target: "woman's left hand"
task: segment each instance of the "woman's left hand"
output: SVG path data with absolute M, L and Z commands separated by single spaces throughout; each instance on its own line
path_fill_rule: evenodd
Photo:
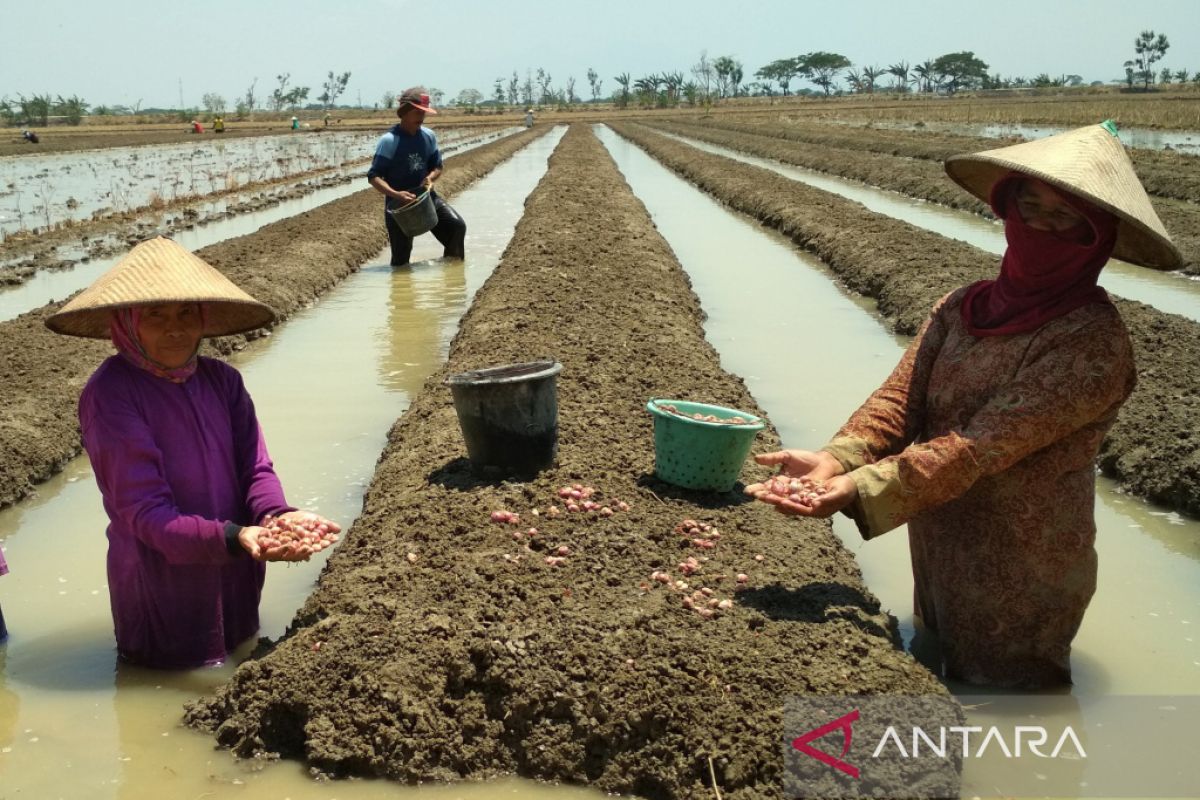
M 323 524 L 332 533 L 340 533 L 341 529 L 338 524 L 319 515 L 313 512 L 301 510 L 286 512 L 277 516 L 281 519 L 287 520 L 294 524 L 312 527 Z
M 300 510 L 282 513 L 273 522 L 269 517 L 265 520 L 267 528 L 256 527 L 244 529 L 243 535 L 251 536 L 246 531 L 253 531 L 252 545 L 243 544 L 254 558 L 264 561 L 306 561 L 313 555 L 322 551 L 337 541 L 341 529 L 338 524 L 312 512 Z M 285 532 L 278 532 L 281 524 Z
M 825 491 L 811 500 L 811 504 L 807 505 L 794 502 L 785 497 L 765 490 L 752 492 L 756 499 L 773 505 L 778 512 L 790 515 L 820 518 L 827 518 L 848 506 L 858 498 L 857 484 L 847 475 L 838 475 L 824 481 Z

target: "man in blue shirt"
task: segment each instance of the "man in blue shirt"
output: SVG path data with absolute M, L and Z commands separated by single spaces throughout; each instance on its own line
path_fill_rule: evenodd
M 413 239 L 405 234 L 386 209 L 410 204 L 428 187 L 436 209 L 438 221 L 431 232 L 444 247 L 444 257 L 464 258 L 465 222 L 431 187 L 443 172 L 443 164 L 434 133 L 422 127 L 426 113 L 436 114 L 424 87 L 412 87 L 401 94 L 397 111 L 400 122 L 381 137 L 368 173 L 369 184 L 385 196 L 385 222 L 391 247 L 391 266 L 409 264 Z

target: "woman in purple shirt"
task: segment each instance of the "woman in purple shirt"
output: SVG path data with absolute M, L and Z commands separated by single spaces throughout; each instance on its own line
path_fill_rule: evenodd
M 221 361 L 197 355 L 201 338 L 251 330 L 272 320 L 272 311 L 240 290 L 209 265 L 170 240 L 160 238 L 139 244 L 113 269 L 46 321 L 52 331 L 111 340 L 118 351 L 101 364 L 84 388 L 78 409 L 82 432 L 109 519 L 108 580 L 118 652 L 122 659 L 150 667 L 187 668 L 220 663 L 259 628 L 258 608 L 267 560 L 304 560 L 327 545 L 329 540 L 260 548 L 266 516 L 339 530 L 335 523 L 289 506 L 272 465 L 252 401 L 237 370 Z

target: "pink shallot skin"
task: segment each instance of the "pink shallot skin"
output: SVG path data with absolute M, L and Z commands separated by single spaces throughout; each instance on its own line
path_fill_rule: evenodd
M 238 539 L 252 557 L 262 561 L 306 561 L 314 554 L 322 551 L 337 541 L 341 529 L 339 525 L 312 512 L 296 511 L 283 514 L 277 517 L 265 516 L 262 525 L 244 528 Z

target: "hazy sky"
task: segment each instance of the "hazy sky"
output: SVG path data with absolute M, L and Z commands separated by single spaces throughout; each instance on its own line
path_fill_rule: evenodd
M 420 83 L 440 88 L 451 98 L 464 88 L 476 88 L 489 98 L 495 78 L 545 67 L 557 88 L 573 75 L 576 95 L 590 97 L 586 74 L 590 66 L 602 77 L 604 95 L 616 88 L 613 75 L 689 70 L 703 49 L 711 56 L 729 55 L 742 62 L 747 81 L 770 60 L 818 50 L 842 53 L 857 66 L 919 61 L 968 49 L 1004 76 L 1080 74 L 1088 81 L 1120 78 L 1122 61 L 1133 57 L 1133 40 L 1143 28 L 1167 34 L 1172 46 L 1158 68 L 1200 70 L 1200 0 L 847 0 L 696 0 L 674 2 L 639 0 L 253 0 L 2 0 L 3 37 L 0 46 L 0 97 L 36 93 L 79 95 L 90 103 L 177 107 L 198 105 L 203 94 L 215 91 L 232 105 L 257 76 L 257 96 L 267 97 L 281 72 L 291 72 L 293 85 L 310 86 L 313 102 L 329 70 L 353 73 L 342 103 L 377 103 L 384 93 Z

